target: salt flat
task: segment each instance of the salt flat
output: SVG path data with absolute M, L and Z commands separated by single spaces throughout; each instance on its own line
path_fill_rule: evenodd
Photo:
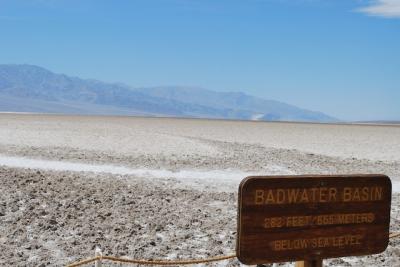
M 5 251 L 0 258 L 0 265 L 13 266 L 61 265 L 78 259 L 92 256 L 94 246 L 99 245 L 106 254 L 142 258 L 188 258 L 231 253 L 235 248 L 237 185 L 244 176 L 258 174 L 272 175 L 285 174 L 382 173 L 390 176 L 396 189 L 400 180 L 400 126 L 335 125 L 296 123 L 278 123 L 187 119 L 49 115 L 29 114 L 0 114 L 0 232 L 8 233 L 0 238 L 0 250 Z M 397 266 L 400 241 L 392 240 L 386 253 L 364 257 L 336 259 L 327 261 L 330 266 Z M 399 198 L 396 193 L 393 198 L 391 231 L 399 231 Z M 222 266 L 239 266 L 238 261 L 223 261 Z
M 212 170 L 233 170 L 254 173 L 277 174 L 273 170 L 280 169 L 282 174 L 295 173 L 383 173 L 388 175 L 394 180 L 400 180 L 400 126 L 386 125 L 355 125 L 261 122 L 160 118 L 81 116 L 71 116 L 28 114 L 0 114 L 0 154 L 11 156 L 18 156 L 85 163 L 107 164 L 146 169 L 165 169 L 174 171 L 200 169 L 207 171 Z
M 41 147 L 56 146 L 105 151 L 126 154 L 142 153 L 146 154 L 161 153 L 166 155 L 177 154 L 191 154 L 208 155 L 218 153 L 213 146 L 197 141 L 201 139 L 234 143 L 258 144 L 267 147 L 289 149 L 295 149 L 299 151 L 339 157 L 378 160 L 400 161 L 400 125 L 356 125 L 262 122 L 162 118 L 118 117 L 85 116 L 30 115 L 12 114 L 0 114 L 0 144 L 31 146 Z

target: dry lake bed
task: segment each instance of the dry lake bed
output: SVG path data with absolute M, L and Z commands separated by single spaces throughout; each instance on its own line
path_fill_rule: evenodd
M 198 258 L 235 253 L 237 193 L 239 182 L 248 175 L 331 174 L 377 173 L 389 175 L 393 188 L 391 231 L 400 231 L 400 125 L 356 125 L 229 121 L 189 119 L 18 114 L 0 114 L 0 234 L 0 266 L 62 266 L 80 259 L 92 257 L 96 246 L 100 247 L 105 255 L 151 259 L 181 259 Z M 360 257 L 351 257 L 327 260 L 327 266 L 400 266 L 400 238 L 391 240 L 386 251 L 380 254 Z M 235 259 L 212 264 L 222 266 L 240 266 L 239 262 Z

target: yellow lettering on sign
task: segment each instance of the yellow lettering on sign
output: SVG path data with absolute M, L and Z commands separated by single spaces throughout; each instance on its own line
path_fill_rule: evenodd
M 375 200 L 382 200 L 383 198 L 383 188 L 381 187 L 375 187 L 374 193 L 376 194 L 374 196 Z
M 255 195 L 255 204 L 259 205 L 264 204 L 264 190 L 256 190 Z
M 322 187 L 321 189 L 320 187 L 319 202 L 324 203 L 322 202 L 327 202 L 328 190 L 326 187 Z
M 348 202 L 351 201 L 351 196 L 352 196 L 351 192 L 351 188 L 347 187 L 346 186 L 343 190 L 343 200 L 344 202 Z
M 362 224 L 373 223 L 375 220 L 375 213 L 350 213 L 348 214 L 325 214 L 317 215 L 295 216 L 269 217 L 264 218 L 263 227 L 267 229 L 270 228 L 295 227 L 314 226 L 341 224 Z
M 383 188 L 381 187 L 376 186 L 374 187 L 345 187 L 343 190 L 343 202 L 353 202 L 372 201 L 378 201 L 383 200 Z
M 333 247 L 345 247 L 358 246 L 362 245 L 362 240 L 364 237 L 364 235 L 356 234 L 358 235 L 348 235 L 336 236 L 320 237 L 308 239 L 291 239 L 277 240 L 270 242 L 270 246 L 272 250 L 276 251 L 299 250 L 310 248 L 316 249 L 320 248 Z
M 288 202 L 289 204 L 294 203 L 298 198 L 298 194 L 299 196 L 300 189 L 288 189 Z
M 337 189 L 335 188 L 329 188 L 329 202 L 336 202 L 337 200 Z
M 276 203 L 279 204 L 283 204 L 285 201 L 285 191 L 282 189 L 277 189 L 277 194 L 276 192 L 277 196 Z
M 268 190 L 266 202 L 266 204 L 275 204 L 275 200 L 274 197 L 273 192 L 272 190 Z
M 370 187 L 344 187 L 339 189 L 335 187 L 319 187 L 309 188 L 269 189 L 265 190 L 261 189 L 256 189 L 254 192 L 254 204 L 259 205 L 271 205 L 276 204 L 280 205 L 285 204 L 296 204 L 319 203 L 346 202 L 355 202 L 378 201 L 383 200 L 383 187 L 375 186 Z

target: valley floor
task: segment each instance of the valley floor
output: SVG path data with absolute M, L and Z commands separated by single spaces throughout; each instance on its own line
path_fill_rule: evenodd
M 203 257 L 234 253 L 236 239 L 236 212 L 238 184 L 246 175 L 383 173 L 390 176 L 396 191 L 400 180 L 400 126 L 372 126 L 250 122 L 144 118 L 0 114 L 0 233 L 7 233 L 0 236 L 0 265 L 11 266 L 61 266 L 76 260 L 93 256 L 95 246 L 100 246 L 106 255 L 126 256 L 132 258 L 156 258 L 169 259 Z M 384 254 L 328 260 L 329 266 L 400 266 L 400 239 L 394 239 Z M 393 195 L 391 231 L 400 231 L 400 196 L 397 192 Z M 237 259 L 220 263 L 224 266 L 239 266 Z

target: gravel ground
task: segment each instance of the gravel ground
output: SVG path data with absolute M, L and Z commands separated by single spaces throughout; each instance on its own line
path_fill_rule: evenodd
M 0 239 L 0 266 L 61 266 L 80 259 L 93 256 L 96 245 L 107 255 L 127 256 L 133 258 L 185 259 L 230 254 L 235 251 L 237 193 L 231 192 L 212 192 L 190 188 L 176 180 L 170 179 L 149 180 L 126 176 L 97 175 L 85 173 L 57 172 L 47 172 L 6 168 L 0 168 L 1 193 L 0 198 L 0 231 L 2 235 Z M 393 239 L 388 248 L 383 254 L 364 257 L 336 259 L 327 261 L 328 266 L 400 266 L 400 239 Z M 400 217 L 398 210 L 400 203 L 400 197 L 397 193 L 393 198 L 391 231 L 400 231 L 399 223 Z M 222 262 L 222 266 L 239 266 L 237 259 Z

